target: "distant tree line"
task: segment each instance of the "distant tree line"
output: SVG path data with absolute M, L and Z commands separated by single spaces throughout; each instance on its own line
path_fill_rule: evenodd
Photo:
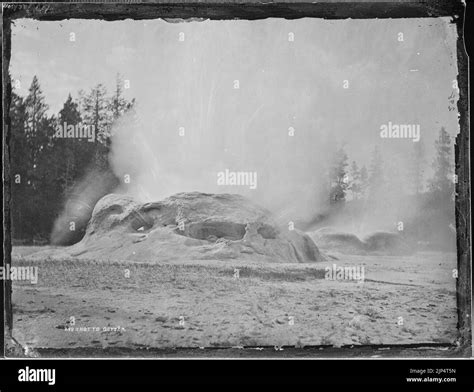
M 348 157 L 342 146 L 336 150 L 332 161 L 328 169 L 329 188 L 328 192 L 330 204 L 337 206 L 345 203 L 348 199 L 352 200 L 377 198 L 384 197 L 381 193 L 386 191 L 385 187 L 390 180 L 384 171 L 385 165 L 379 146 L 375 146 L 371 158 L 369 169 L 364 166 L 360 167 L 355 160 L 348 164 Z M 434 172 L 432 178 L 428 179 L 426 192 L 431 193 L 435 199 L 450 199 L 454 190 L 454 183 L 453 148 L 450 136 L 442 126 L 434 143 L 436 151 L 435 159 L 432 165 Z M 406 174 L 406 185 L 409 185 L 404 189 L 398 189 L 398 193 L 415 194 L 423 193 L 425 179 L 424 174 L 424 148 L 422 143 L 416 142 L 414 146 L 410 162 L 407 166 L 410 170 Z
M 111 139 L 111 131 L 114 123 L 129 110 L 133 110 L 134 100 L 128 102 L 123 95 L 123 80 L 117 75 L 114 92 L 109 96 L 103 84 L 99 84 L 88 92 L 80 91 L 77 101 L 69 94 L 60 111 L 55 115 L 48 115 L 48 107 L 38 79 L 35 75 L 25 98 L 13 91 L 10 110 L 11 128 L 10 150 L 11 154 L 12 200 L 12 237 L 16 240 L 48 240 L 54 223 L 78 181 L 92 170 L 107 174 L 110 178 L 114 177 L 108 161 Z M 74 126 L 79 124 L 94 125 L 95 137 L 92 142 L 84 138 L 63 138 L 55 137 L 58 127 L 65 125 Z
M 405 219 L 403 210 L 398 213 L 398 218 L 405 221 L 405 235 L 409 235 L 420 241 L 436 242 L 441 245 L 447 242 L 452 245 L 455 225 L 454 214 L 455 179 L 454 174 L 454 150 L 451 137 L 442 126 L 434 143 L 435 151 L 435 157 L 432 163 L 433 173 L 431 178 L 425 178 L 425 156 L 424 145 L 420 142 L 413 143 L 413 148 L 408 163 L 403 166 L 408 171 L 393 170 L 387 173 L 386 165 L 379 147 L 375 146 L 371 156 L 369 168 L 359 166 L 355 160 L 350 163 L 348 157 L 342 146 L 336 149 L 327 171 L 327 190 L 329 210 L 328 216 L 339 214 L 349 216 L 357 209 L 371 214 L 387 212 L 387 220 L 390 207 L 383 202 L 398 199 L 399 204 L 416 205 L 418 210 L 415 214 L 407 214 Z M 360 213 L 357 218 L 362 218 Z

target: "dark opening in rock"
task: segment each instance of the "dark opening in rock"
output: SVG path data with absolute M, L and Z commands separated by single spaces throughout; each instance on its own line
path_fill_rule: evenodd
M 207 240 L 209 238 L 223 238 L 231 240 L 241 240 L 245 233 L 245 225 L 231 222 L 227 222 L 205 221 L 206 222 L 191 223 L 185 228 L 184 234 L 190 237 L 203 240 Z
M 153 219 L 146 214 L 137 212 L 135 212 L 131 221 L 131 226 L 133 230 L 138 231 L 143 231 L 151 229 L 153 226 Z
M 256 231 L 265 239 L 276 239 L 276 238 L 278 234 L 277 230 L 273 227 L 269 225 L 264 224 Z

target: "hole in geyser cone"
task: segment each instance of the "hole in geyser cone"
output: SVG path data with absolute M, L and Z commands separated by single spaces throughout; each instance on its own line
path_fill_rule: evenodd
M 231 222 L 209 221 L 205 222 L 190 223 L 183 231 L 177 230 L 176 233 L 197 239 L 206 240 L 216 238 L 223 238 L 231 240 L 242 240 L 245 234 L 245 224 Z
M 139 213 L 135 213 L 131 222 L 131 226 L 134 231 L 143 232 L 152 228 L 154 223 L 153 219 L 146 214 Z
M 265 239 L 276 239 L 276 237 L 278 234 L 278 232 L 274 227 L 264 224 L 257 230 L 258 234 L 259 234 Z

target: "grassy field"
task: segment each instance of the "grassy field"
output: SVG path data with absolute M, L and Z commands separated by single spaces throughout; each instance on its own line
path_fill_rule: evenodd
M 14 326 L 13 335 L 21 344 L 33 348 L 100 348 L 120 347 L 129 349 L 189 347 L 283 346 L 348 345 L 437 343 L 453 343 L 456 338 L 456 309 L 455 280 L 452 275 L 456 262 L 455 254 L 437 253 L 421 253 L 411 256 L 352 256 L 333 254 L 337 259 L 325 262 L 308 264 L 267 264 L 232 261 L 189 260 L 185 262 L 161 263 L 151 260 L 139 262 L 82 260 L 37 258 L 34 254 L 41 250 L 44 256 L 44 247 L 14 247 L 13 266 L 38 266 L 38 283 L 15 281 L 13 285 Z M 365 282 L 325 279 L 325 267 L 333 266 L 365 266 Z

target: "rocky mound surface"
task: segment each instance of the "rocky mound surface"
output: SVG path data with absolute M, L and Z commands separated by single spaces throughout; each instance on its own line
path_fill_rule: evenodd
M 303 232 L 278 227 L 269 211 L 255 204 L 243 196 L 232 194 L 208 194 L 194 192 L 190 193 L 180 193 L 158 202 L 142 204 L 127 195 L 109 194 L 99 200 L 94 209 L 83 240 L 67 249 L 71 256 L 88 258 L 114 260 L 152 260 L 157 262 L 175 259 L 237 259 L 276 262 L 313 262 L 325 260 L 323 256 L 311 238 Z
M 396 233 L 380 231 L 378 232 L 372 233 L 363 239 L 365 246 L 366 250 L 370 252 L 382 252 L 387 251 L 392 253 L 401 254 L 408 254 L 413 253 L 414 249 L 414 245 L 406 238 L 400 234 Z
M 379 231 L 368 235 L 362 239 L 351 233 L 339 232 L 333 229 L 326 227 L 310 233 L 311 238 L 324 250 L 332 250 L 347 254 L 359 255 L 370 254 L 403 255 L 413 253 L 414 247 L 412 243 L 401 235 L 397 233 Z

